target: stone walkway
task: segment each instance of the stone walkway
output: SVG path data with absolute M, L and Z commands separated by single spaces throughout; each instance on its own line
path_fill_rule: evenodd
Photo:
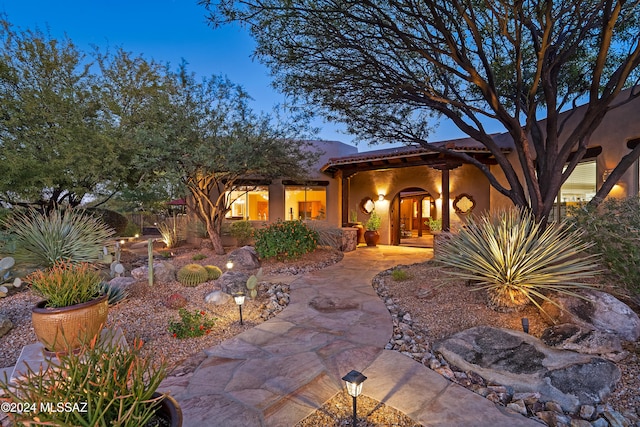
M 536 422 L 512 413 L 453 383 L 413 360 L 396 352 L 383 350 L 393 332 L 390 314 L 371 286 L 372 278 L 381 271 L 399 264 L 422 262 L 431 257 L 432 250 L 387 246 L 363 247 L 346 254 L 343 261 L 333 266 L 295 278 L 291 283 L 291 304 L 275 318 L 205 351 L 206 356 L 195 369 L 179 369 L 162 383 L 161 390 L 170 392 L 180 403 L 184 417 L 184 426 L 274 426 L 291 427 L 323 405 L 344 387 L 340 378 L 353 369 L 363 372 L 368 378 L 364 385 L 363 394 L 398 409 L 425 426 L 541 426 Z

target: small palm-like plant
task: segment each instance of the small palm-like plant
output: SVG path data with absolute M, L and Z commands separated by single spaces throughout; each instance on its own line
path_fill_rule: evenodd
M 584 253 L 591 245 L 581 240 L 582 231 L 570 230 L 565 223 L 551 224 L 544 229 L 528 210 L 512 209 L 492 216 L 484 216 L 476 221 L 472 220 L 453 238 L 442 243 L 437 256 L 437 261 L 457 269 L 445 271 L 450 274 L 468 280 L 477 289 L 485 289 L 489 296 L 490 304 L 500 310 L 521 308 L 530 301 L 539 307 L 537 299 L 549 300 L 546 291 L 553 291 L 574 295 L 575 289 L 596 287 L 577 280 L 594 276 L 598 267 L 594 255 L 588 255 Z
M 86 262 L 97 261 L 100 257 L 108 239 L 113 235 L 113 231 L 101 220 L 79 210 L 68 209 L 63 212 L 55 210 L 47 214 L 40 213 L 32 210 L 28 213 L 17 213 L 3 223 L 15 236 L 15 251 L 14 258 L 19 261 L 47 267 L 53 266 L 57 261 Z

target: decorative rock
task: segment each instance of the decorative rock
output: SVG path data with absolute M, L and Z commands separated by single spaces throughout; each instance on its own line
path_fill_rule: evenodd
M 621 376 L 619 369 L 612 363 L 603 359 L 568 351 L 552 349 L 537 338 L 519 331 L 488 327 L 476 327 L 461 332 L 435 344 L 434 349 L 442 354 L 447 361 L 465 371 L 472 370 L 476 372 L 488 381 L 513 387 L 515 392 L 539 392 L 543 401 L 557 401 L 566 412 L 576 412 L 581 405 L 598 403 L 607 397 Z
M 4 336 L 6 334 L 13 328 L 13 324 L 11 320 L 7 317 L 3 316 L 0 316 L 0 337 Z
M 611 427 L 627 427 L 627 425 L 626 421 L 623 416 L 619 413 L 615 411 L 604 411 L 603 415 L 604 417 L 609 423 Z
M 163 283 L 167 283 L 175 280 L 175 267 L 169 262 L 162 261 L 158 261 L 153 263 L 153 275 L 154 281 Z M 131 272 L 131 276 L 138 281 L 148 280 L 148 266 L 143 266 L 135 268 Z
M 583 419 L 571 419 L 570 423 L 570 427 L 592 427 L 592 425 L 590 422 Z
M 595 407 L 591 405 L 582 405 L 580 408 L 579 415 L 582 419 L 587 420 L 591 420 L 593 417 L 595 413 Z
M 351 227 L 342 227 L 341 230 L 341 241 L 340 250 L 343 252 L 348 252 L 356 250 L 358 242 L 358 229 Z
M 261 264 L 254 247 L 249 246 L 245 246 L 240 248 L 236 249 L 229 254 L 228 259 L 233 262 L 234 265 L 233 270 L 254 270 L 260 268 Z
M 218 305 L 224 305 L 232 299 L 230 294 L 217 290 L 210 293 L 205 296 L 205 302 L 209 304 Z
M 535 414 L 538 417 L 545 422 L 548 426 L 555 427 L 560 427 L 569 426 L 570 420 L 566 415 L 557 413 L 552 411 L 543 411 Z
M 606 419 L 602 418 L 599 418 L 591 422 L 591 426 L 594 427 L 609 427 L 609 424 Z
M 563 411 L 562 407 L 556 402 L 552 401 L 549 401 L 545 403 L 545 408 L 547 411 L 551 411 L 559 413 L 562 413 Z
M 508 408 L 522 415 L 527 415 L 527 409 L 525 404 L 523 400 L 516 400 L 512 402 L 507 404 L 507 408 Z
M 247 293 L 246 283 L 251 275 L 250 273 L 242 271 L 226 271 L 217 281 L 217 283 L 220 287 L 222 291 L 228 294 L 233 295 L 234 293 L 241 292 Z
M 614 334 L 596 330 L 589 330 L 576 324 L 561 324 L 546 329 L 541 336 L 542 341 L 547 345 L 562 349 L 575 351 L 580 353 L 600 355 L 608 360 L 619 361 L 625 358 L 629 354 L 623 350 L 620 338 Z
M 542 309 L 557 323 L 573 323 L 591 329 L 614 333 L 624 340 L 635 341 L 640 338 L 640 318 L 631 308 L 608 293 L 590 290 L 582 292 L 584 299 L 566 295 L 557 295 L 552 298 L 558 306 L 547 301 L 542 305 Z
M 182 308 L 186 306 L 188 301 L 187 300 L 184 296 L 178 293 L 175 293 L 171 295 L 165 300 L 165 306 L 171 309 L 177 309 Z
M 126 288 L 137 282 L 136 278 L 130 277 L 115 277 L 109 281 L 109 285 L 121 288 Z

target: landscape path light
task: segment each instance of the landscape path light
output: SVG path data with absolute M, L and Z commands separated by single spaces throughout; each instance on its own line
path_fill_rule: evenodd
M 228 260 L 226 264 L 226 268 L 229 270 L 231 270 L 233 268 L 234 264 L 231 260 Z
M 240 325 L 243 325 L 242 308 L 242 304 L 243 306 L 245 299 L 245 295 L 241 292 L 239 292 L 234 294 L 234 299 L 236 304 L 238 305 L 239 309 Z
M 353 427 L 357 426 L 357 397 L 361 394 L 363 386 L 363 382 L 368 378 L 358 371 L 352 370 L 342 378 L 346 384 L 348 394 L 353 397 Z

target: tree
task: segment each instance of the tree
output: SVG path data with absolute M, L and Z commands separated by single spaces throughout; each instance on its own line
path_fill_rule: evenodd
M 304 176 L 315 156 L 308 143 L 300 139 L 306 129 L 306 119 L 284 121 L 268 115 L 256 115 L 248 106 L 249 97 L 242 89 L 224 78 L 216 77 L 196 81 L 183 64 L 177 73 L 167 75 L 173 88 L 165 106 L 164 132 L 156 132 L 155 138 L 147 140 L 147 150 L 141 153 L 137 163 L 145 170 L 154 172 L 145 177 L 154 181 L 159 177 L 178 177 L 189 193 L 188 206 L 205 225 L 216 254 L 224 254 L 221 236 L 222 223 L 233 202 L 230 195 L 232 191 L 245 190 L 251 179 L 263 179 Z
M 445 153 L 479 168 L 494 188 L 518 206 L 529 207 L 538 220 L 546 220 L 559 189 L 586 153 L 590 137 L 609 110 L 640 95 L 636 87 L 640 57 L 640 8 L 637 1 L 609 0 L 582 1 L 498 0 L 479 2 L 472 0 L 425 1 L 419 0 L 394 0 L 377 2 L 372 0 L 223 0 L 219 2 L 202 1 L 212 12 L 210 19 L 217 25 L 230 22 L 246 23 L 257 42 L 256 53 L 276 75 L 276 84 L 285 92 L 306 97 L 310 106 L 318 106 L 329 119 L 345 122 L 349 131 L 366 140 L 417 143 L 429 150 Z M 485 165 L 468 155 L 428 143 L 429 119 L 434 114 L 451 120 L 461 131 L 483 144 L 492 153 L 506 179 L 506 185 Z M 490 121 L 500 124 L 513 139 L 522 177 L 516 170 L 485 128 Z M 592 201 L 600 202 L 640 153 L 640 145 L 624 156 Z M 585 101 L 587 110 L 575 127 L 569 129 L 562 111 Z M 633 86 L 620 101 L 622 89 Z

